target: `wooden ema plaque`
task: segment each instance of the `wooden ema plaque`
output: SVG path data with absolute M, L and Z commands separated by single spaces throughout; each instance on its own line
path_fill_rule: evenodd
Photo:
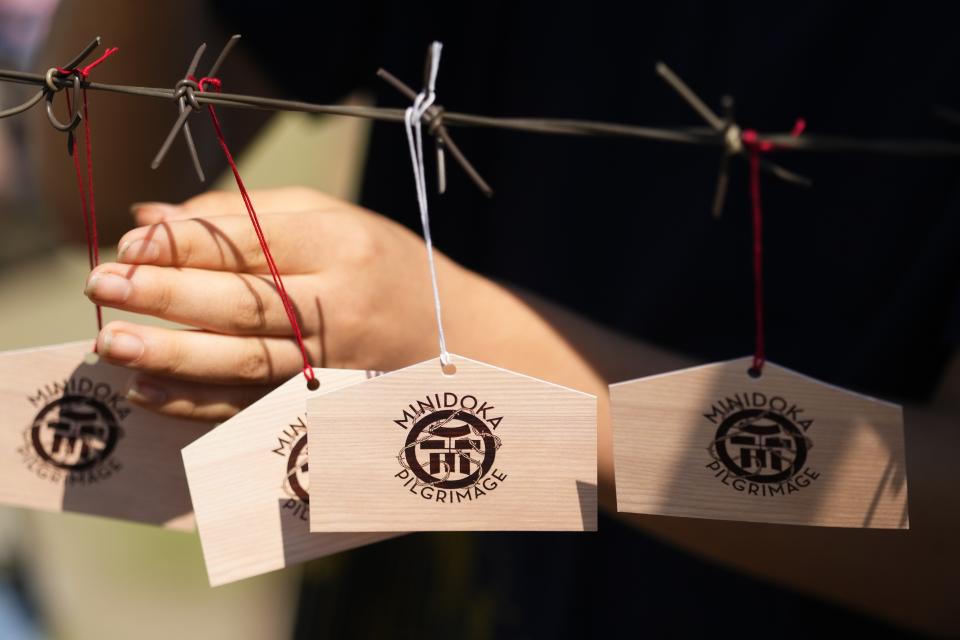
M 539 530 L 596 531 L 596 424 L 597 402 L 594 396 L 451 354 L 456 371 L 446 375 L 436 358 L 307 401 L 311 472 L 319 473 L 311 479 L 310 529 L 323 532 L 372 531 Z
M 907 491 L 901 407 L 820 382 L 768 362 L 759 378 L 749 376 L 752 358 L 743 358 L 610 385 L 618 511 L 624 512 L 772 523 L 865 528 L 908 528 Z
M 3 424 L 0 435 L 0 504 L 59 512 L 68 511 L 104 516 L 186 530 L 193 529 L 192 509 L 179 450 L 210 428 L 209 424 L 161 416 L 126 401 L 124 392 L 131 371 L 102 361 L 88 365 L 92 341 L 79 342 L 0 353 L 0 402 Z
M 385 539 L 399 534 L 367 533 L 311 534 L 309 530 L 309 477 L 306 416 L 305 409 L 308 398 L 366 380 L 376 373 L 355 370 L 313 369 L 320 386 L 316 391 L 308 391 L 304 377 L 299 374 L 184 449 L 182 453 L 210 584 L 217 586 Z

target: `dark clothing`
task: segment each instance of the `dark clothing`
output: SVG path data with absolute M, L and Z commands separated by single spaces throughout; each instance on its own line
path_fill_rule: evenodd
M 702 125 L 692 110 L 652 72 L 656 59 L 665 60 L 712 106 L 726 93 L 736 97 L 738 122 L 761 131 L 788 131 L 800 115 L 811 132 L 876 137 L 960 138 L 960 131 L 934 117 L 935 105 L 960 107 L 956 7 L 943 5 L 939 16 L 869 3 L 760 4 L 749 8 L 708 2 L 535 4 L 490 2 L 458 6 L 438 3 L 430 13 L 354 1 L 286 12 L 277 1 L 265 12 L 261 3 L 220 1 L 247 45 L 277 79 L 300 98 L 327 102 L 360 85 L 373 89 L 380 104 L 403 107 L 409 103 L 373 76 L 381 64 L 419 89 L 426 46 L 434 38 L 444 42 L 437 101 L 448 109 L 488 115 L 570 117 L 659 126 Z M 532 290 L 605 325 L 706 362 L 749 354 L 753 339 L 751 238 L 745 162 L 733 163 L 729 196 L 722 221 L 708 214 L 721 150 L 633 140 L 552 136 L 462 128 L 451 133 L 497 193 L 486 200 L 450 161 L 448 195 L 430 198 L 435 243 L 455 260 L 488 276 Z M 779 154 L 778 161 L 815 181 L 810 190 L 763 177 L 768 356 L 772 361 L 828 382 L 895 400 L 922 400 L 932 392 L 960 336 L 960 226 L 957 160 L 838 154 Z M 603 518 L 598 535 L 538 535 L 412 536 L 349 554 L 342 580 L 306 588 L 300 620 L 303 631 L 322 622 L 340 635 L 377 628 L 357 612 L 378 611 L 390 632 L 435 630 L 454 635 L 461 624 L 507 637 L 577 637 L 609 629 L 641 633 L 653 629 L 678 635 L 739 629 L 733 612 L 748 609 L 746 627 L 790 635 L 847 622 L 868 623 L 853 615 L 708 565 Z M 361 204 L 420 229 L 403 126 L 387 123 L 374 126 Z M 470 548 L 469 568 L 458 573 L 436 560 L 451 540 Z

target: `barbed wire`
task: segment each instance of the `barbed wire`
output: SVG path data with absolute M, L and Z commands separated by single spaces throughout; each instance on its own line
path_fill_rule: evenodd
M 662 62 L 655 69 L 708 123 L 710 127 L 655 127 L 577 119 L 487 116 L 446 110 L 437 105 L 424 114 L 424 122 L 438 140 L 438 153 L 446 146 L 484 192 L 493 193 L 445 132 L 445 126 L 487 128 L 536 134 L 628 138 L 723 149 L 726 156 L 743 154 L 742 131 L 732 119 L 732 99 L 724 96 L 724 104 L 729 107 L 726 117 L 720 118 Z M 25 112 L 44 98 L 65 88 L 76 89 L 78 79 L 81 89 L 175 101 L 184 99 L 185 82 L 190 104 L 196 109 L 201 105 L 273 111 L 289 111 L 360 118 L 385 122 L 403 122 L 405 109 L 385 107 L 323 104 L 234 93 L 203 91 L 191 74 L 172 89 L 96 82 L 78 76 L 76 68 L 101 42 L 98 36 L 65 68 L 54 68 L 43 74 L 0 69 L 0 81 L 40 86 L 40 92 L 21 105 L 0 111 L 0 118 Z M 756 140 L 762 144 L 771 144 L 777 151 L 811 153 L 853 153 L 927 157 L 960 157 L 960 144 L 932 139 L 904 138 L 864 138 L 806 133 L 800 136 L 786 132 L 756 133 Z M 807 185 L 808 180 L 766 160 L 764 170 L 786 180 Z M 377 75 L 411 99 L 417 93 L 387 71 L 380 69 Z M 212 68 L 217 68 L 238 36 L 233 36 Z M 195 57 L 202 55 L 203 45 Z M 181 120 L 185 120 L 181 105 Z

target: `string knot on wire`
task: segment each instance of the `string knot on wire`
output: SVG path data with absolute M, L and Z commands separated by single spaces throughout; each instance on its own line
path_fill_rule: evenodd
M 430 108 L 436 100 L 436 91 L 435 89 L 440 57 L 441 47 L 440 43 L 434 43 L 430 58 L 431 66 L 427 84 L 416 96 L 412 106 L 406 109 L 406 122 L 415 121 L 419 124 L 423 122 L 425 116 Z
M 200 91 L 200 87 L 195 78 L 191 76 L 180 80 L 175 84 L 174 89 L 173 99 L 178 101 L 183 98 L 193 111 L 200 111 L 203 107 L 197 100 L 195 96 L 195 91 Z
M 204 108 L 196 98 L 195 92 L 204 93 L 207 85 L 212 85 L 217 92 L 221 91 L 222 83 L 219 78 L 211 77 L 203 77 L 198 79 L 193 75 L 189 75 L 176 83 L 173 98 L 175 100 L 185 99 L 188 106 L 194 111 L 199 111 Z
M 655 67 L 656 71 L 678 94 L 714 131 L 723 147 L 712 209 L 713 216 L 719 219 L 725 202 L 729 178 L 728 173 L 728 165 L 732 157 L 742 155 L 745 149 L 756 152 L 752 157 L 757 156 L 761 153 L 773 150 L 773 144 L 768 140 L 760 140 L 758 132 L 751 129 L 741 129 L 736 122 L 734 116 L 734 99 L 728 95 L 723 96 L 722 103 L 724 113 L 723 117 L 718 115 L 671 69 L 660 61 Z M 756 157 L 759 168 L 783 180 L 796 184 L 809 187 L 812 181 L 768 160 Z M 802 119 L 797 121 L 795 136 L 803 129 L 804 123 Z
M 206 48 L 205 43 L 198 47 L 182 79 L 175 84 L 172 99 L 178 104 L 180 114 L 151 163 L 151 168 L 157 169 L 169 150 L 176 136 L 182 131 L 196 174 L 201 182 L 205 181 L 205 177 L 187 119 L 191 114 L 202 110 L 203 106 L 197 96 L 198 93 L 205 93 L 207 85 L 213 86 L 219 93 L 222 82 L 216 77 L 220 67 L 239 39 L 240 35 L 234 35 L 227 42 L 205 76 L 199 78 L 195 75 L 201 58 Z
M 746 129 L 739 133 L 739 138 L 742 143 L 742 146 L 752 153 L 766 153 L 774 150 L 775 146 L 772 141 L 760 139 L 759 133 L 753 129 Z M 806 129 L 806 122 L 804 118 L 798 118 L 795 122 L 790 135 L 797 138 Z M 735 127 L 732 128 L 739 130 Z
M 220 92 L 222 88 L 222 82 L 219 78 L 213 77 L 203 77 L 198 80 L 197 83 L 201 92 L 206 91 L 206 85 L 212 85 L 217 92 Z
M 52 72 L 56 72 L 62 79 L 74 74 L 78 75 L 83 82 L 88 78 L 92 70 L 101 64 L 119 51 L 119 47 L 110 47 L 98 58 L 81 68 L 71 67 L 73 68 L 55 67 L 48 71 L 48 75 L 52 75 Z M 55 91 L 63 87 L 52 88 Z M 47 86 L 51 86 L 50 81 Z
M 99 37 L 86 49 L 84 54 L 64 67 L 51 67 L 45 74 L 45 89 L 41 92 L 45 94 L 46 108 L 49 121 L 57 130 L 68 133 L 68 151 L 72 156 L 74 143 L 73 132 L 83 119 L 83 111 L 87 102 L 86 93 L 86 81 L 93 69 L 120 50 L 115 46 L 108 49 L 97 59 L 83 67 L 78 67 L 83 58 L 99 44 Z M 68 110 L 72 113 L 69 121 L 65 123 L 61 122 L 53 113 L 53 97 L 66 86 L 71 86 L 73 95 L 67 94 Z M 69 80 L 71 84 L 65 84 Z
M 435 42 L 429 47 L 424 76 L 424 88 L 418 93 L 385 69 L 379 69 L 377 75 L 413 102 L 412 113 L 418 122 L 427 126 L 427 131 L 434 139 L 436 146 L 438 181 L 438 192 L 444 194 L 446 189 L 446 168 L 445 153 L 447 149 L 455 160 L 479 189 L 488 197 L 493 196 L 493 190 L 455 143 L 444 123 L 444 108 L 436 103 L 435 83 L 436 79 L 436 67 L 435 60 L 439 58 L 440 44 Z

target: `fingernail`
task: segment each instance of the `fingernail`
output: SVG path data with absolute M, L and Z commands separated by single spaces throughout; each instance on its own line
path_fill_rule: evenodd
M 167 397 L 167 392 L 161 387 L 139 379 L 135 377 L 131 382 L 127 391 L 126 396 L 128 400 L 141 404 L 160 405 L 165 404 Z
M 121 303 L 126 301 L 132 290 L 132 285 L 128 279 L 114 274 L 106 273 L 93 273 L 88 279 L 84 291 L 85 295 L 98 302 L 111 303 Z
M 156 202 L 139 202 L 131 205 L 130 210 L 131 215 L 136 216 L 147 216 L 154 218 L 158 221 L 165 219 L 168 215 L 174 213 L 177 209 L 177 207 L 168 203 Z
M 136 239 L 122 243 L 118 252 L 118 261 L 125 261 L 129 263 L 150 263 L 156 261 L 159 257 L 159 246 L 155 241 L 146 239 Z
M 138 359 L 144 353 L 144 343 L 140 338 L 134 335 L 126 333 L 108 331 L 104 331 L 101 335 L 101 341 L 99 353 L 112 359 L 130 362 Z

